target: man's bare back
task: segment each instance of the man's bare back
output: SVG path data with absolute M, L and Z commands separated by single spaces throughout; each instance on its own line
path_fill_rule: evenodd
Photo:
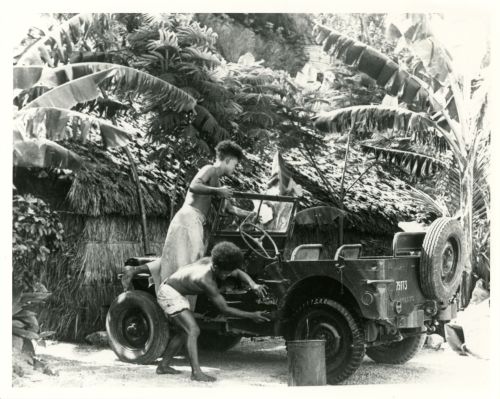
M 205 257 L 190 265 L 182 268 L 167 278 L 165 282 L 177 291 L 182 295 L 197 295 L 205 292 L 207 285 L 213 286 L 215 283 L 214 275 L 211 269 L 212 261 L 210 257 Z

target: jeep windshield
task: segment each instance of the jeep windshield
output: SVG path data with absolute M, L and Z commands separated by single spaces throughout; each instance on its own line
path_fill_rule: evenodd
M 235 192 L 233 196 L 230 200 L 233 205 L 244 210 L 253 211 L 258 214 L 258 219 L 254 222 L 248 219 L 248 223 L 252 223 L 270 233 L 286 234 L 290 225 L 292 219 L 295 214 L 297 198 L 286 196 L 280 196 L 252 193 L 245 193 Z M 215 230 L 219 232 L 231 232 L 238 231 L 243 219 L 222 211 L 222 203 L 218 210 L 218 217 L 216 223 Z

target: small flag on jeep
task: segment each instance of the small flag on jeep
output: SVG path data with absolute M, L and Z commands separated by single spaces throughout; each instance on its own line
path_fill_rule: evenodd
M 279 183 L 279 194 L 284 195 L 288 190 L 289 185 L 292 174 L 286 166 L 284 161 L 279 151 L 277 151 L 274 156 L 273 160 L 271 176 L 270 180 L 268 182 L 267 187 L 269 188 Z

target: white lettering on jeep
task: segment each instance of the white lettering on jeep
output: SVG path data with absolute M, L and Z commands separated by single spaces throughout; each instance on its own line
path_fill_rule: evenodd
M 396 281 L 396 291 L 400 291 L 407 290 L 407 280 L 404 280 L 400 281 Z

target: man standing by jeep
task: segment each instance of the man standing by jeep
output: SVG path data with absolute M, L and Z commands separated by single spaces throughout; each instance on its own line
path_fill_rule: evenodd
M 122 284 L 125 290 L 129 288 L 132 278 L 139 273 L 150 273 L 153 279 L 157 290 L 161 283 L 180 268 L 201 258 L 204 254 L 206 249 L 203 231 L 203 226 L 214 196 L 219 197 L 224 200 L 232 197 L 232 190 L 227 186 L 220 186 L 219 179 L 223 176 L 232 176 L 237 165 L 243 158 L 243 152 L 240 146 L 229 140 L 218 142 L 216 149 L 216 160 L 213 164 L 207 165 L 200 169 L 191 182 L 183 205 L 171 221 L 167 234 L 161 258 L 139 267 L 126 267 L 122 279 Z M 225 211 L 244 218 L 253 212 L 240 209 L 225 201 Z
M 157 299 L 160 306 L 164 311 L 167 317 L 175 323 L 182 330 L 171 337 L 161 362 L 157 368 L 157 374 L 177 374 L 181 372 L 169 366 L 170 361 L 184 343 L 185 343 L 192 370 L 191 379 L 198 381 L 209 382 L 215 381 L 216 378 L 203 373 L 199 364 L 197 346 L 197 341 L 200 331 L 190 307 L 190 303 L 184 295 L 195 295 L 203 293 L 212 301 L 222 314 L 250 319 L 258 323 L 269 321 L 264 312 L 249 312 L 229 307 L 224 298 L 220 293 L 218 285 L 229 276 L 233 276 L 247 283 L 259 295 L 263 297 L 266 293 L 265 288 L 256 284 L 247 274 L 237 268 L 243 263 L 243 256 L 241 250 L 231 242 L 220 242 L 212 249 L 211 257 L 203 258 L 189 265 L 183 267 L 164 280 L 157 292 Z

